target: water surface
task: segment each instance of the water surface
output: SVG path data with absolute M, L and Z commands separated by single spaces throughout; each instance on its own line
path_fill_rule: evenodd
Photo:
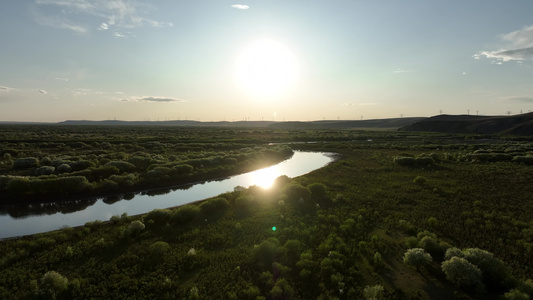
M 333 155 L 329 153 L 295 151 L 294 155 L 289 159 L 271 167 L 243 174 L 220 180 L 204 182 L 185 187 L 132 194 L 122 196 L 44 204 L 26 205 L 15 205 L 0 207 L 0 239 L 5 238 L 32 234 L 54 230 L 67 226 L 71 227 L 81 225 L 94 220 L 109 220 L 111 216 L 124 214 L 133 215 L 146 213 L 152 210 L 177 206 L 212 197 L 226 192 L 233 191 L 236 186 L 248 187 L 254 185 L 267 186 L 276 178 L 283 175 L 294 177 L 302 175 L 325 166 L 333 160 Z

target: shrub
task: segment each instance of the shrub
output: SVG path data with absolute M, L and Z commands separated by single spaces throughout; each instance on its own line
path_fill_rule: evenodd
M 482 277 L 481 270 L 477 267 L 464 258 L 458 257 L 452 257 L 451 259 L 444 261 L 441 265 L 442 269 L 445 274 L 447 279 L 452 282 L 459 286 L 464 287 L 471 287 L 480 286 Z
M 167 209 L 155 209 L 148 213 L 144 218 L 145 222 L 153 221 L 153 224 L 157 227 L 161 227 L 165 225 L 170 219 L 172 214 L 171 210 Z
M 274 286 L 271 290 L 270 293 L 274 299 L 292 299 L 294 296 L 294 291 L 286 279 L 282 278 L 278 280 L 277 280 Z
M 120 186 L 130 187 L 134 186 L 137 181 L 137 177 L 135 174 L 129 173 L 130 174 L 116 175 L 111 175 L 108 179 L 115 182 Z
M 48 157 L 42 157 L 40 161 L 40 165 L 43 166 L 50 166 L 52 162 L 52 160 Z
M 41 167 L 40 167 L 35 170 L 35 174 L 38 176 L 45 175 L 49 175 L 53 173 L 55 171 L 55 167 L 51 166 L 43 166 Z
M 529 165 L 533 165 L 533 156 L 517 156 L 513 157 L 512 161 L 520 163 L 528 164 Z
M 418 270 L 420 266 L 424 266 L 428 264 L 432 261 L 432 259 L 430 255 L 431 254 L 425 253 L 424 249 L 418 248 L 411 248 L 413 249 L 408 249 L 404 255 L 403 261 L 408 264 L 411 265 L 415 266 Z
M 131 172 L 135 170 L 135 165 L 134 165 L 131 163 L 123 161 L 111 161 L 107 163 L 103 166 L 108 166 L 115 167 L 122 173 L 126 172 L 127 173 Z
M 363 291 L 364 297 L 369 300 L 375 300 L 379 299 L 383 297 L 384 289 L 385 288 L 381 285 L 375 285 L 373 286 L 366 286 Z
M 18 169 L 25 169 L 34 167 L 38 165 L 38 159 L 34 157 L 27 157 L 25 158 L 19 158 L 15 160 L 13 164 L 13 168 Z
M 470 248 L 463 251 L 465 259 L 476 266 L 481 270 L 485 283 L 492 289 L 508 289 L 508 283 L 506 282 L 509 278 L 508 270 L 503 262 L 499 259 L 495 258 L 493 254 L 487 251 L 481 249 L 475 248 Z
M 262 268 L 267 268 L 271 267 L 275 257 L 279 250 L 279 240 L 273 237 L 263 241 L 263 242 L 253 249 L 253 255 L 252 253 L 253 261 L 256 263 Z
M 283 192 L 288 196 L 288 200 L 292 202 L 296 202 L 302 199 L 305 201 L 309 199 L 311 195 L 311 193 L 309 189 L 308 188 L 296 183 L 290 183 L 284 187 Z
M 504 294 L 504 298 L 508 300 L 528 300 L 530 299 L 529 295 L 517 289 L 511 289 L 510 291 Z
M 416 162 L 415 158 L 411 157 L 407 157 L 397 156 L 393 158 L 394 163 L 395 163 L 402 166 L 414 166 Z
M 442 259 L 444 253 L 441 249 L 437 240 L 429 236 L 425 236 L 420 240 L 419 245 L 422 248 L 431 255 L 434 259 L 438 259 L 438 260 Z
M 195 219 L 196 219 L 199 214 L 199 209 L 197 206 L 193 205 L 187 205 L 181 207 L 177 209 L 171 217 L 171 221 L 172 223 L 180 225 L 181 224 L 185 224 Z
M 245 214 L 249 213 L 254 201 L 254 198 L 250 195 L 241 195 L 235 199 L 235 208 L 238 213 Z
M 51 299 L 56 299 L 57 295 L 66 290 L 68 286 L 68 279 L 63 276 L 57 272 L 53 271 L 48 271 L 50 272 L 45 273 L 40 280 L 39 285 L 39 294 L 40 294 L 53 298 Z
M 138 220 L 134 220 L 136 221 L 132 221 L 124 233 L 127 236 L 134 236 L 138 234 L 145 229 L 145 225 L 140 221 Z
M 64 163 L 57 166 L 57 171 L 60 173 L 67 173 L 72 171 L 72 167 L 68 164 Z
M 463 252 L 459 249 L 455 247 L 453 247 L 448 249 L 447 249 L 445 253 L 444 260 L 448 260 L 452 258 L 453 257 L 460 257 L 464 258 L 464 256 Z
M 162 258 L 170 249 L 171 248 L 169 244 L 165 242 L 161 241 L 158 241 L 150 245 L 150 251 L 151 255 L 154 260 L 158 260 Z
M 313 183 L 308 186 L 308 188 L 311 193 L 311 198 L 316 201 L 319 202 L 327 199 L 328 197 L 327 192 L 327 188 L 324 184 L 320 183 Z
M 214 212 L 226 210 L 229 206 L 229 205 L 228 201 L 224 198 L 220 197 L 212 199 L 209 199 L 203 202 L 199 207 L 202 212 L 202 213 L 207 214 Z
M 173 175 L 184 176 L 189 174 L 192 173 L 193 169 L 194 169 L 193 166 L 186 164 L 182 164 L 174 166 L 171 168 L 171 172 Z
M 413 181 L 416 184 L 421 185 L 425 185 L 427 183 L 428 179 L 426 177 L 422 176 L 416 176 Z

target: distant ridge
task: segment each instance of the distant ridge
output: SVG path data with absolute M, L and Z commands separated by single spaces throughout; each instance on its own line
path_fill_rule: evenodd
M 295 129 L 364 129 L 387 130 L 396 130 L 403 127 L 425 119 L 424 117 L 410 117 L 408 118 L 397 118 L 381 119 L 359 120 L 327 120 L 319 121 L 299 122 L 295 121 L 274 123 L 268 127 L 274 128 Z
M 492 134 L 521 135 L 533 135 L 533 112 L 524 114 L 509 116 L 483 116 L 461 115 L 440 115 L 427 118 L 401 128 L 398 130 L 405 131 L 415 131 L 436 132 L 459 133 Z
M 177 120 L 155 121 L 132 121 L 110 120 L 97 121 L 85 120 L 67 120 L 56 124 L 61 125 L 97 125 L 110 126 L 114 125 L 119 126 L 133 126 L 131 125 L 140 126 L 192 126 L 215 127 L 265 127 L 273 123 L 273 121 L 243 121 L 231 122 L 227 121 L 213 122 L 205 122 L 190 120 Z
M 277 129 L 356 129 L 392 130 L 396 130 L 401 127 L 409 125 L 424 119 L 423 117 L 413 117 L 411 118 L 397 118 L 383 119 L 361 120 L 330 120 L 302 122 L 296 121 L 283 122 L 275 121 L 239 121 L 231 122 L 227 121 L 213 122 L 203 122 L 191 120 L 177 120 L 155 121 L 132 121 L 110 120 L 97 121 L 85 120 L 69 120 L 57 123 L 59 125 L 89 125 L 112 126 L 181 126 L 204 127 L 267 127 Z

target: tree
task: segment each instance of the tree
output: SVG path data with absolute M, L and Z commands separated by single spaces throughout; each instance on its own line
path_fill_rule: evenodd
M 364 297 L 368 300 L 377 300 L 383 297 L 384 287 L 381 285 L 375 285 L 373 286 L 366 286 L 364 289 L 363 294 L 364 292 Z
M 373 258 L 374 264 L 377 266 L 381 266 L 382 264 L 382 257 L 380 253 L 376 251 Z
M 432 260 L 431 256 L 427 253 L 421 248 L 411 248 L 413 249 L 408 249 L 404 255 L 403 261 L 408 264 L 411 265 L 415 266 L 418 272 L 420 266 L 423 266 L 429 264 Z
M 136 221 L 132 221 L 124 233 L 125 237 L 126 235 L 127 237 L 136 235 L 145 229 L 145 225 L 140 221 L 138 220 L 134 220 Z
M 454 256 L 450 259 L 443 262 L 441 266 L 443 271 L 445 274 L 447 279 L 459 286 L 466 287 L 473 287 L 481 285 L 481 279 L 482 277 L 480 269 L 471 263 L 467 260 L 463 258 Z
M 508 300 L 528 300 L 530 299 L 529 295 L 517 289 L 511 289 L 510 291 L 504 294 L 504 298 Z
M 328 198 L 327 192 L 327 188 L 324 184 L 320 183 L 313 183 L 308 186 L 308 188 L 311 193 L 311 198 L 315 201 L 321 203 Z
M 452 258 L 453 257 L 463 257 L 464 259 L 464 253 L 459 249 L 455 247 L 454 247 L 447 249 L 445 253 L 444 260 L 448 260 Z
M 510 288 L 511 286 L 508 281 L 509 281 L 509 274 L 507 268 L 503 262 L 495 257 L 492 253 L 485 250 L 480 249 L 476 248 L 470 248 L 463 251 L 465 259 L 476 266 L 481 270 L 483 279 L 487 286 L 494 290 L 497 289 L 506 290 Z
M 279 250 L 279 239 L 272 237 L 266 240 L 253 249 L 253 260 L 262 268 L 271 267 L 273 261 Z
M 57 272 L 53 271 L 49 271 L 43 275 L 40 281 L 39 288 L 39 293 L 49 296 L 53 299 L 56 299 L 57 295 L 66 290 L 68 286 L 68 279 L 63 276 Z
M 270 293 L 273 297 L 275 299 L 292 299 L 294 295 L 294 291 L 293 289 L 287 281 L 286 279 L 282 278 L 278 280 L 277 280 L 274 286 L 271 290 Z

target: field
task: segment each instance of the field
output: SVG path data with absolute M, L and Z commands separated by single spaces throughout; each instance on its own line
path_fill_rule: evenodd
M 431 134 L 389 131 L 323 130 L 251 128 L 220 128 L 117 126 L 6 126 L 0 132 L 0 200 L 14 204 L 22 198 L 35 202 L 124 192 L 179 184 L 234 174 L 277 162 L 290 155 L 290 150 L 324 151 L 339 153 L 339 159 L 324 168 L 297 178 L 280 177 L 270 190 L 254 187 L 241 189 L 182 207 L 157 210 L 138 216 L 114 216 L 107 222 L 97 222 L 28 237 L 0 241 L 0 299 L 54 298 L 59 299 L 470 299 L 528 299 L 533 296 L 533 144 L 528 138 L 481 135 Z M 74 180 L 67 189 L 61 180 Z M 39 174 L 38 168 L 48 169 L 50 174 Z M 60 192 L 53 186 L 63 186 Z

